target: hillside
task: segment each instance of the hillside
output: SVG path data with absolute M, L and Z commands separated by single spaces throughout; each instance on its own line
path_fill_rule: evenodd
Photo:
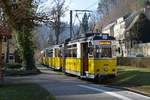
M 111 10 L 108 15 L 103 16 L 103 19 L 102 17 L 98 23 L 98 27 L 100 26 L 104 26 L 103 27 L 107 25 L 113 21 L 117 19 L 122 16 L 125 16 L 137 10 L 142 8 L 144 4 L 144 0 L 117 0 L 117 1 L 113 6 Z

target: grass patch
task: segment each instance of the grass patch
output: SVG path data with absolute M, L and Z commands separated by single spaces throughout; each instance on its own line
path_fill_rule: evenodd
M 33 75 L 37 75 L 41 73 L 40 71 L 36 70 L 5 70 L 5 76 L 24 76 Z
M 135 90 L 144 92 L 148 94 L 149 96 L 150 94 L 150 68 L 141 68 L 131 67 L 123 66 L 119 66 L 118 69 L 118 75 L 116 80 L 115 83 L 112 84 L 117 85 L 133 89 Z
M 5 64 L 5 68 L 8 69 L 12 69 L 14 70 L 17 69 L 15 70 L 20 69 L 22 68 L 22 65 L 18 63 L 13 63 L 15 64 Z
M 26 84 L 8 84 L 0 85 L 0 100 L 55 100 L 55 98 L 47 91 L 39 86 L 40 85 L 28 83 Z

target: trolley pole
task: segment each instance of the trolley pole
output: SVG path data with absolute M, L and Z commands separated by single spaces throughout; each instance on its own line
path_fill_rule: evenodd
M 72 10 L 70 10 L 70 40 L 72 37 Z
M 84 13 L 88 12 L 89 13 L 94 12 L 91 10 L 70 10 L 70 38 L 74 37 L 72 36 L 73 34 L 73 21 L 72 23 L 73 17 L 73 12 L 77 12 L 75 13 L 79 12 Z

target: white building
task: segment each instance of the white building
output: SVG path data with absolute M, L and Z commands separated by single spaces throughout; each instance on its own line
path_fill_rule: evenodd
M 133 12 L 132 14 L 125 16 L 119 18 L 115 21 L 103 28 L 102 32 L 104 33 L 108 33 L 116 38 L 117 42 L 116 40 L 116 46 L 117 56 L 125 56 L 123 57 L 132 56 L 141 55 L 146 56 L 150 56 L 150 43 L 142 43 L 134 45 L 134 47 L 132 47 L 128 46 L 128 45 L 130 41 L 127 41 L 127 40 L 126 36 L 128 35 L 128 31 L 132 28 L 139 18 L 140 13 L 144 11 L 144 9 L 142 9 L 136 12 Z M 145 11 L 147 11 L 146 9 Z
M 115 21 L 103 28 L 102 33 L 108 33 L 110 35 L 115 37 L 116 39 L 116 51 L 118 51 L 117 56 L 123 56 L 121 55 L 126 56 L 125 44 L 122 43 L 125 38 L 125 35 L 124 34 L 126 30 L 126 22 L 124 17 L 121 17 L 119 18 Z

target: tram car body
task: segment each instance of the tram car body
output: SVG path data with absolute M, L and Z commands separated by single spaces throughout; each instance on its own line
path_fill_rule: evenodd
M 48 55 L 46 54 L 47 52 L 47 48 L 45 48 L 45 49 L 41 51 L 40 58 L 40 63 L 46 66 L 47 64 L 48 66 Z
M 57 70 L 62 70 L 63 64 L 63 58 L 61 56 L 61 49 L 59 45 L 53 45 L 52 47 L 44 49 L 43 51 L 42 49 L 41 56 L 42 56 L 41 59 L 41 63 L 46 66 L 50 67 Z
M 115 41 L 115 39 L 107 34 L 100 34 L 96 35 L 92 35 L 85 37 L 81 37 L 79 38 L 60 45 L 56 45 L 50 48 L 47 48 L 45 51 L 45 57 L 42 58 L 45 58 L 41 61 L 46 65 L 48 65 L 52 68 L 56 69 L 60 69 L 65 73 L 67 73 L 79 76 L 80 77 L 95 79 L 101 79 L 106 77 L 109 78 L 113 78 L 116 76 L 117 72 L 116 58 L 111 55 L 113 54 L 112 51 L 113 41 Z

